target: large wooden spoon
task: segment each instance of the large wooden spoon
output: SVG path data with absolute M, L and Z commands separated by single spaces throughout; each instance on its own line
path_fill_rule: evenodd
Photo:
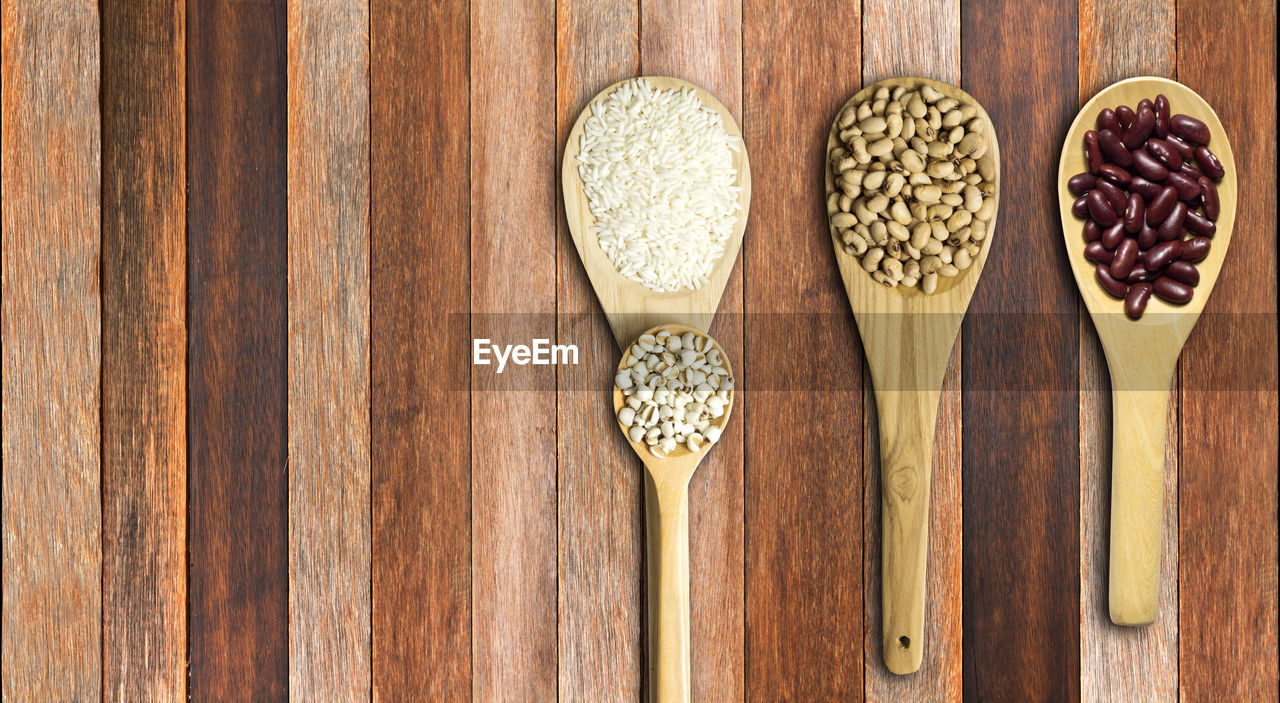
M 988 225 L 988 235 L 970 267 L 954 278 L 940 280 L 936 291 L 928 296 L 915 288 L 888 288 L 875 281 L 843 247 L 834 225 L 831 229 L 837 262 L 858 327 L 876 391 L 881 443 L 882 545 L 882 642 L 885 664 L 892 673 L 905 674 L 919 670 L 922 660 L 932 454 L 937 410 L 945 370 L 956 337 L 994 239 L 995 217 Z M 955 86 L 926 78 L 891 78 L 864 88 L 845 105 L 863 103 L 881 86 L 916 88 L 927 85 L 964 104 L 973 104 L 985 125 L 989 151 L 981 158 L 994 165 L 997 203 L 999 196 L 999 148 L 991 120 L 978 102 Z M 823 160 L 828 197 L 836 189 L 828 160 Z M 837 124 L 833 122 L 827 153 L 839 144 Z
M 1170 79 L 1142 76 L 1119 82 L 1096 94 L 1079 113 L 1067 135 L 1060 162 L 1058 187 L 1064 238 L 1072 271 L 1103 346 L 1112 380 L 1113 428 L 1109 587 L 1109 610 L 1112 621 L 1121 625 L 1144 625 L 1155 621 L 1159 588 L 1167 406 L 1176 361 L 1218 278 L 1229 245 L 1235 217 L 1237 185 L 1234 159 L 1227 135 L 1213 109 L 1194 91 Z M 1172 113 L 1190 114 L 1209 126 L 1211 148 L 1225 167 L 1226 175 L 1218 186 L 1221 211 L 1209 256 L 1197 266 L 1202 276 L 1190 303 L 1176 307 L 1153 296 L 1139 321 L 1125 317 L 1123 303 L 1105 292 L 1095 278 L 1095 266 L 1084 257 L 1083 221 L 1071 214 L 1072 197 L 1066 183 L 1072 175 L 1088 170 L 1082 140 L 1103 108 L 1137 104 L 1142 98 L 1154 99 L 1161 92 L 1169 98 Z
M 691 697 L 690 672 L 689 538 L 688 533 L 688 484 L 698 465 L 715 444 L 705 444 L 695 452 L 682 445 L 666 457 L 656 457 L 645 443 L 632 441 L 628 436 L 627 440 L 646 467 L 646 497 L 648 561 L 649 657 L 651 700 L 667 703 L 687 703 Z M 666 324 L 651 328 L 646 333 L 655 335 L 664 329 L 677 337 L 691 331 L 698 337 L 706 334 L 686 325 Z M 730 392 L 730 401 L 714 426 L 724 430 L 731 414 L 735 393 Z M 615 387 L 613 399 L 615 418 L 625 402 L 623 392 Z M 722 348 L 708 336 L 713 348 L 719 350 L 725 369 L 733 376 L 729 359 Z M 628 368 L 632 347 L 628 346 L 619 365 L 620 372 Z M 620 430 L 627 436 L 627 428 L 619 423 Z
M 620 81 L 601 91 L 580 114 L 566 141 L 562 165 L 562 186 L 568 227 L 583 264 L 620 347 L 633 341 L 646 329 L 661 323 L 678 322 L 689 325 L 705 332 L 710 326 L 739 251 L 747 220 L 751 195 L 751 176 L 745 145 L 734 153 L 733 164 L 737 174 L 735 185 L 740 187 L 739 199 L 741 206 L 739 217 L 724 251 L 706 282 L 697 289 L 659 293 L 621 275 L 600 245 L 593 228 L 594 222 L 579 174 L 578 156 L 584 124 L 594 105 L 606 99 L 620 86 Z M 672 77 L 646 76 L 646 80 L 658 90 L 691 89 L 702 102 L 720 115 L 725 130 L 732 137 L 741 138 L 741 132 L 731 113 L 710 93 L 688 82 Z

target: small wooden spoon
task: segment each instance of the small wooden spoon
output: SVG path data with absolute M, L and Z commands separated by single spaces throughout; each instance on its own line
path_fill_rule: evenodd
M 957 334 L 994 239 L 995 220 L 993 216 L 980 251 L 969 268 L 952 279 L 940 279 L 936 291 L 928 296 L 916 288 L 884 287 L 864 271 L 856 258 L 846 252 L 833 225 L 831 229 L 837 262 L 860 333 L 874 383 L 880 424 L 882 504 L 882 645 L 886 667 L 895 674 L 917 672 L 922 662 L 932 454 L 937 410 L 946 367 Z M 978 102 L 954 85 L 922 78 L 908 77 L 883 80 L 858 92 L 845 106 L 864 102 L 881 86 L 915 89 L 927 85 L 964 104 L 973 104 L 984 123 L 989 148 L 981 160 L 990 160 L 994 168 L 997 205 L 999 196 L 999 146 L 990 118 Z M 828 198 L 836 189 L 828 159 L 823 159 Z M 839 144 L 838 125 L 833 122 L 826 153 Z
M 1230 241 L 1236 210 L 1237 179 L 1230 142 L 1215 112 L 1198 94 L 1181 84 L 1165 78 L 1141 77 L 1118 82 L 1098 93 L 1082 108 L 1066 136 L 1059 167 L 1058 186 L 1063 232 L 1070 265 L 1105 352 L 1112 380 L 1113 440 L 1109 584 L 1109 609 L 1112 622 L 1122 625 L 1144 625 L 1155 621 L 1159 590 L 1166 421 L 1171 382 L 1178 357 L 1219 276 Z M 1169 98 L 1172 114 L 1190 114 L 1207 124 L 1211 134 L 1210 147 L 1225 167 L 1226 175 L 1218 185 L 1221 210 L 1208 258 L 1196 265 L 1202 277 L 1189 304 L 1177 307 L 1153 296 L 1139 321 L 1125 317 L 1123 301 L 1107 295 L 1095 278 L 1095 266 L 1084 257 L 1083 221 L 1070 213 L 1074 199 L 1066 185 L 1072 175 L 1088 170 L 1082 140 L 1103 108 L 1137 104 L 1143 97 L 1153 100 L 1161 92 Z
M 704 331 L 709 329 L 728 279 L 738 255 L 747 220 L 751 195 L 750 169 L 745 145 L 733 154 L 733 165 L 737 174 L 735 184 L 741 188 L 739 196 L 741 210 L 732 234 L 707 281 L 698 289 L 659 293 L 621 275 L 600 245 L 593 229 L 594 218 L 590 210 L 579 173 L 578 155 L 585 122 L 594 105 L 609 97 L 623 81 L 602 90 L 583 110 L 567 138 L 562 165 L 562 186 L 568 227 L 583 264 L 620 347 L 637 338 L 642 331 L 660 323 L 680 322 Z M 688 82 L 672 77 L 644 76 L 655 89 L 670 90 L 691 89 L 701 101 L 720 115 L 725 130 L 732 137 L 741 138 L 741 131 L 730 112 L 710 93 Z
M 627 440 L 647 468 L 646 497 L 649 601 L 649 657 L 651 700 L 667 703 L 687 702 L 691 699 L 689 633 L 690 614 L 689 594 L 688 484 L 698 465 L 714 444 L 704 444 L 696 453 L 682 445 L 666 457 L 654 456 L 645 443 L 631 441 L 628 435 Z M 713 348 L 719 350 L 724 367 L 733 375 L 729 359 L 718 343 L 700 330 L 682 324 L 664 324 L 647 330 L 647 335 L 666 330 L 677 337 L 691 331 L 698 336 L 707 336 Z M 722 430 L 727 427 L 736 393 L 731 392 L 723 414 L 714 426 Z M 615 387 L 613 399 L 615 419 L 625 402 L 623 392 Z M 631 346 L 627 346 L 618 370 L 628 369 Z M 620 423 L 619 427 L 627 437 L 627 428 Z

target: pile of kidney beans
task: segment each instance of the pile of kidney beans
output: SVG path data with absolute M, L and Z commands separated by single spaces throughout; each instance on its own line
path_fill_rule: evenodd
M 1224 176 L 1224 166 L 1209 149 L 1210 131 L 1202 121 L 1184 114 L 1172 114 L 1167 96 L 1158 95 L 1154 102 L 1144 98 L 1135 109 L 1125 105 L 1100 111 L 1096 129 L 1085 132 L 1084 143 L 1089 170 L 1069 178 L 1068 189 L 1077 197 L 1072 206 L 1072 213 L 1084 219 L 1085 256 L 1096 265 L 1096 278 L 1109 294 L 1123 299 L 1127 316 L 1140 319 L 1152 294 L 1172 304 L 1189 303 L 1200 276 L 1195 264 L 1207 257 L 1220 209 L 1216 185 Z

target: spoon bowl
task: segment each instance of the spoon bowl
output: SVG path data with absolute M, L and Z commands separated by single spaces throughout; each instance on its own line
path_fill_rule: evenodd
M 1159 589 L 1166 421 L 1171 382 L 1179 354 L 1218 280 L 1228 249 L 1236 215 L 1237 177 L 1230 142 L 1216 113 L 1197 93 L 1176 81 L 1157 77 L 1138 77 L 1118 82 L 1098 93 L 1082 107 L 1066 136 L 1058 174 L 1058 191 L 1064 239 L 1070 266 L 1105 352 L 1112 382 L 1113 438 L 1109 584 L 1109 610 L 1112 621 L 1121 625 L 1143 625 L 1155 621 Z M 1168 97 L 1172 114 L 1187 114 L 1202 120 L 1210 130 L 1210 146 L 1225 168 L 1225 177 L 1217 184 L 1221 209 L 1208 257 L 1196 265 L 1201 275 L 1193 297 L 1186 305 L 1174 305 L 1152 296 L 1141 319 L 1133 320 L 1124 315 L 1124 302 L 1104 292 L 1095 277 L 1095 265 L 1085 258 L 1084 222 L 1070 212 L 1074 199 L 1066 184 L 1071 175 L 1088 170 L 1083 144 L 1084 132 L 1093 129 L 1101 109 L 1136 104 L 1143 98 L 1153 99 L 1161 93 Z

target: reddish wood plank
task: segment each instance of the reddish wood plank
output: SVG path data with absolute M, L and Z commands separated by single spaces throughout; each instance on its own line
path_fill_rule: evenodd
M 286 383 L 287 285 L 285 6 L 283 2 L 237 3 L 191 0 L 187 8 L 188 322 L 189 559 L 190 696 L 192 700 L 282 699 L 288 695 L 288 568 Z
M 379 0 L 371 7 L 371 343 L 373 499 L 373 699 L 397 700 L 411 691 L 426 700 L 461 701 L 471 694 L 471 604 L 470 431 L 467 352 L 453 341 L 468 334 L 469 282 L 469 170 L 468 10 L 465 4 L 445 1 Z M 440 343 L 422 343 L 431 334 Z
M 100 239 L 100 160 L 98 11 L 95 4 L 68 0 L 33 3 L 7 0 L 0 5 L 2 95 L 3 191 L 3 628 L 0 678 L 5 701 L 88 700 L 100 698 L 102 681 L 100 432 L 100 309 L 98 267 Z
M 1081 698 L 1085 701 L 1175 701 L 1178 682 L 1178 553 L 1178 440 L 1176 379 L 1169 419 L 1166 452 L 1163 559 L 1158 621 L 1151 627 L 1123 628 L 1111 624 L 1107 600 L 1112 442 L 1110 381 L 1105 359 L 1090 318 L 1080 306 L 1080 488 L 1081 610 L 1080 614 Z M 1174 75 L 1174 0 L 1134 4 L 1118 0 L 1080 0 L 1079 5 L 1079 105 L 1085 102 L 1100 90 L 1117 81 L 1137 75 Z
M 1183 700 L 1275 700 L 1278 694 L 1277 647 L 1277 439 L 1276 220 L 1276 3 L 1184 0 L 1177 5 L 1177 72 L 1180 80 L 1201 94 L 1218 113 L 1229 136 L 1241 178 L 1236 225 L 1224 268 L 1202 318 L 1183 351 L 1181 371 L 1180 608 L 1180 695 Z
M 111 0 L 101 3 L 102 92 L 102 324 L 103 692 L 118 700 L 180 700 L 186 697 L 187 600 L 186 555 L 187 444 L 186 437 L 186 335 L 185 4 L 180 0 L 154 0 L 132 4 Z
M 289 512 L 289 682 L 292 697 L 336 701 L 369 698 L 371 681 L 370 622 L 369 237 L 368 0 L 293 0 L 288 6 L 288 244 L 289 364 L 288 368 Z
M 740 414 L 700 466 L 690 483 L 690 586 L 691 687 L 694 700 L 734 701 L 744 699 L 744 603 L 743 440 Z M 652 0 L 641 3 L 641 73 L 648 75 L 671 75 L 694 82 L 714 94 L 742 124 L 742 24 L 740 0 L 697 1 L 693 0 Z M 726 285 L 712 333 L 734 364 L 742 363 L 742 276 L 740 259 Z
M 1004 160 L 1001 205 L 994 245 L 964 325 L 964 618 L 965 698 L 1035 701 L 1079 699 L 1079 560 L 1078 327 L 1077 294 L 1062 248 L 1053 179 L 1063 136 L 1077 110 L 1077 22 L 1075 5 L 1035 5 L 997 0 L 972 0 L 961 5 L 963 87 L 984 104 L 998 130 Z
M 825 160 L 825 139 L 836 109 L 857 90 L 860 79 L 860 21 L 858 4 L 748 2 L 743 4 L 744 135 L 753 158 L 753 205 L 744 247 L 744 307 L 747 313 L 742 371 L 745 446 L 746 620 L 746 692 L 748 699 L 857 701 L 863 698 L 863 644 L 862 455 L 862 360 L 846 296 L 838 277 L 827 229 L 820 176 Z
M 503 344 L 531 344 L 532 338 L 555 339 L 556 279 L 556 215 L 561 203 L 556 185 L 555 10 L 552 0 L 521 3 L 475 0 L 471 8 L 471 286 L 472 336 Z M 556 425 L 555 368 L 509 366 L 500 377 L 489 367 L 473 367 L 472 423 L 473 579 L 473 700 L 556 700 L 557 682 Z
M 962 612 L 961 393 L 961 342 L 957 340 L 948 367 L 938 411 L 934 449 L 933 487 L 930 510 L 925 653 L 921 671 L 912 677 L 889 674 L 883 663 L 881 621 L 879 431 L 873 391 L 867 371 L 864 398 L 864 637 L 865 693 L 867 700 L 959 700 L 962 693 Z M 867 84 L 895 76 L 923 76 L 958 84 L 960 77 L 959 0 L 920 4 L 903 0 L 866 0 L 862 8 L 863 82 Z M 901 46 L 918 46 L 917 51 L 900 51 Z

